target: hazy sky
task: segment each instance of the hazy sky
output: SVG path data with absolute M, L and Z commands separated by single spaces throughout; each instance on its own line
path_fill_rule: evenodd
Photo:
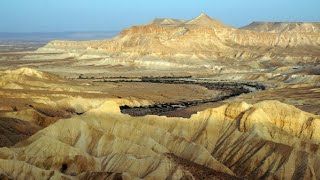
M 243 26 L 253 21 L 320 21 L 320 0 L 0 0 L 0 32 L 50 32 L 73 31 L 100 31 L 119 30 L 129 26 L 146 23 L 156 17 L 169 17 L 181 19 L 190 19 L 197 16 L 202 12 L 222 21 L 226 24 L 234 26 Z

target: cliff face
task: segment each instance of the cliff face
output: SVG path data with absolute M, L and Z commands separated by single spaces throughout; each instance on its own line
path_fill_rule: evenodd
M 314 62 L 319 60 L 320 48 L 320 34 L 315 25 L 301 24 L 303 25 L 290 25 L 290 30 L 285 30 L 289 28 L 283 24 L 279 25 L 283 30 L 271 30 L 272 28 L 279 29 L 278 24 L 267 25 L 269 28 L 265 31 L 255 31 L 256 27 L 261 25 L 250 25 L 248 28 L 238 29 L 226 26 L 220 22 L 202 14 L 198 17 L 189 21 L 171 21 L 171 24 L 161 23 L 163 20 L 158 20 L 153 23 L 142 26 L 137 26 L 126 29 L 118 36 L 112 40 L 108 41 L 67 42 L 61 41 L 54 41 L 38 51 L 45 52 L 60 52 L 84 54 L 98 54 L 102 56 L 109 56 L 126 57 L 130 56 L 137 60 L 147 55 L 152 55 L 165 60 L 166 58 L 179 59 L 179 56 L 183 55 L 187 57 L 195 57 L 199 59 L 205 59 L 209 61 L 222 60 L 243 60 L 247 61 L 258 60 L 286 60 L 294 62 L 301 61 L 305 61 Z

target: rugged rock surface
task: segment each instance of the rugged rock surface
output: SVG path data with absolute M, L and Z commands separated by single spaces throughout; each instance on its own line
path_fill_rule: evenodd
M 154 116 L 132 117 L 121 113 L 119 107 L 124 105 L 133 106 L 143 106 L 150 102 L 126 98 L 114 99 L 103 96 L 95 92 L 94 96 L 86 94 L 90 88 L 85 87 L 86 91 L 82 93 L 70 91 L 65 86 L 82 92 L 81 84 L 71 83 L 56 76 L 46 73 L 27 68 L 1 72 L 2 81 L 10 81 L 17 85 L 19 81 L 20 88 L 3 86 L 0 92 L 6 97 L 6 104 L 1 104 L 0 120 L 1 146 L 7 146 L 0 149 L 0 170 L 1 178 L 22 179 L 26 177 L 40 178 L 73 179 L 122 178 L 126 179 L 139 178 L 151 179 L 180 178 L 191 178 L 200 179 L 209 178 L 228 179 L 245 178 L 254 179 L 258 178 L 285 179 L 318 179 L 320 175 L 316 170 L 319 165 L 320 122 L 319 116 L 304 112 L 292 106 L 275 101 L 264 101 L 253 104 L 242 102 L 230 102 L 216 108 L 210 108 L 193 115 L 189 118 L 170 118 L 163 116 Z M 38 86 L 38 81 L 45 83 Z M 58 87 L 59 91 L 54 90 Z
M 189 119 L 160 117 L 155 116 L 133 117 L 121 114 L 117 102 L 107 101 L 101 105 L 86 112 L 85 114 L 67 119 L 63 119 L 40 131 L 31 137 L 19 143 L 13 148 L 0 148 L 0 168 L 3 175 L 12 178 L 26 177 L 24 176 L 47 178 L 52 176 L 60 178 L 85 178 L 90 177 L 94 179 L 104 176 L 119 176 L 151 179 L 156 178 L 184 178 L 188 177 L 199 178 L 194 170 L 203 171 L 210 175 L 203 177 L 215 177 L 225 179 L 231 179 L 235 176 L 246 178 L 299 179 L 318 179 L 320 175 L 317 170 L 320 160 L 319 152 L 320 132 L 319 125 L 320 121 L 319 116 L 306 113 L 294 107 L 275 101 L 266 101 L 252 105 L 243 102 L 227 104 L 217 108 L 200 112 Z

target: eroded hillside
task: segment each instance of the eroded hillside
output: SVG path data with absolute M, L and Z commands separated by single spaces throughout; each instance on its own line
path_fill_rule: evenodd
M 317 170 L 320 160 L 319 150 L 320 136 L 320 117 L 300 110 L 291 105 L 284 104 L 278 101 L 263 101 L 252 105 L 245 102 L 233 102 L 199 112 L 188 118 L 170 118 L 163 116 L 153 116 L 133 117 L 120 113 L 119 105 L 137 106 L 146 105 L 154 102 L 141 99 L 123 98 L 115 98 L 100 89 L 94 91 L 93 84 L 85 88 L 79 81 L 71 83 L 57 76 L 27 68 L 16 70 L 1 72 L 1 93 L 5 96 L 11 96 L 6 103 L 1 103 L 1 126 L 5 128 L 10 127 L 9 131 L 1 131 L 2 139 L 7 137 L 8 143 L 0 151 L 0 173 L 2 178 L 23 179 L 27 177 L 33 178 L 76 179 L 120 178 L 129 179 L 137 178 L 150 179 L 182 178 L 209 179 L 215 178 L 220 179 L 264 178 L 279 179 L 319 179 L 320 175 Z

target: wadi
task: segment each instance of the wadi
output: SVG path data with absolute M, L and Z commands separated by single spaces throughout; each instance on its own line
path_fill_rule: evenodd
M 68 41 L 54 40 L 31 51 L 11 52 L 13 51 L 0 52 L 0 179 L 285 179 L 320 179 L 320 85 L 320 22 L 255 22 L 240 28 L 231 27 L 205 14 L 190 20 L 182 20 L 166 18 L 158 18 L 144 24 L 126 28 L 113 38 L 105 40 Z

